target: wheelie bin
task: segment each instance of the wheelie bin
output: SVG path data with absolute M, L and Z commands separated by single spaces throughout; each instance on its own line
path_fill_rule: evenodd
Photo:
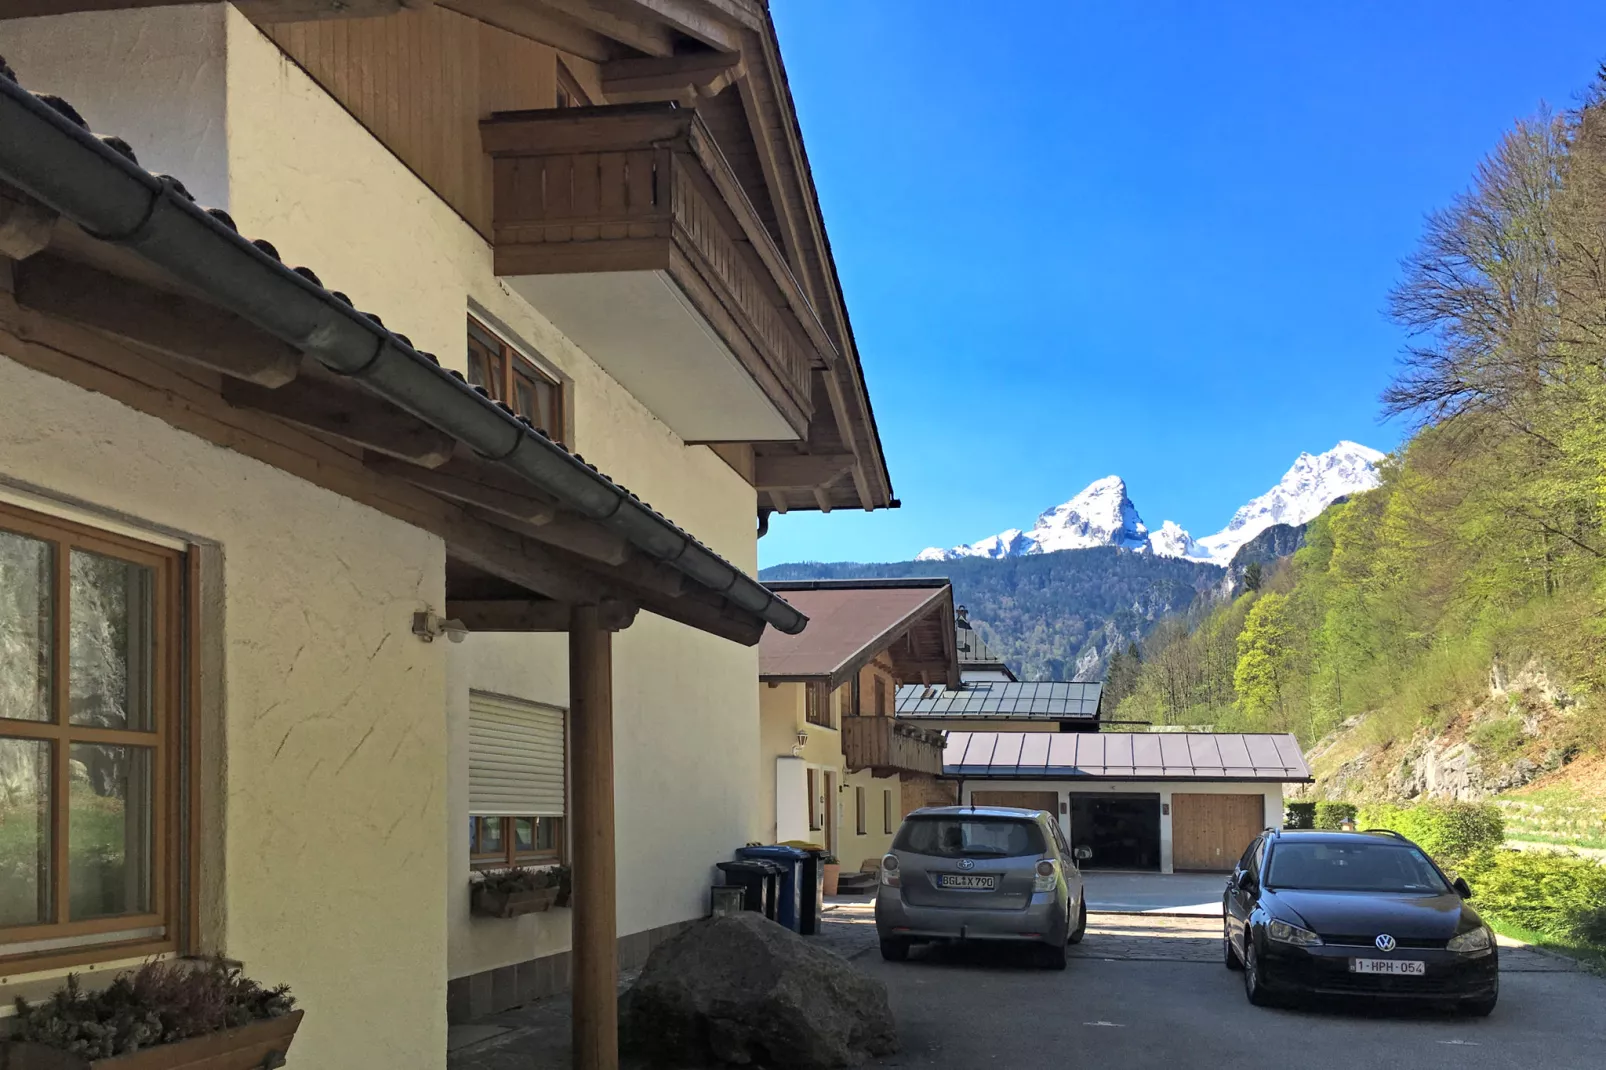
M 779 905 L 774 918 L 780 924 L 795 931 L 799 928 L 800 912 L 799 907 L 802 863 L 807 856 L 806 852 L 797 848 L 780 845 L 742 847 L 736 851 L 737 858 L 769 861 L 782 867 L 779 882 Z
M 778 885 L 785 867 L 772 861 L 759 858 L 717 862 L 727 882 L 744 888 L 744 909 L 763 913 L 769 919 L 776 920 L 779 901 Z
M 804 848 L 805 856 L 801 869 L 801 891 L 799 905 L 800 910 L 798 931 L 803 935 L 815 935 L 819 930 L 819 923 L 823 908 L 824 859 L 828 853 L 824 848 Z

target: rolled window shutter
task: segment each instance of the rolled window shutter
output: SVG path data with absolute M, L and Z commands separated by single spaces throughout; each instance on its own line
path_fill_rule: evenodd
M 469 740 L 470 813 L 479 815 L 502 816 L 563 816 L 565 811 L 565 711 L 559 708 L 472 692 L 470 699 Z

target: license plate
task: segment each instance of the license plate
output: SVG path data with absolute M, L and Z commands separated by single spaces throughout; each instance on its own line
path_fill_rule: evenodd
M 997 877 L 989 875 L 942 874 L 937 877 L 938 888 L 947 888 L 981 890 L 995 890 Z
M 1425 962 L 1417 960 L 1396 960 L 1362 959 L 1350 959 L 1350 968 L 1353 973 L 1377 974 L 1401 976 L 1421 976 L 1425 974 Z

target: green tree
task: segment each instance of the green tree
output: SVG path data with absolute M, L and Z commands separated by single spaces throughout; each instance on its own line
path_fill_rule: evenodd
M 1289 680 L 1289 663 L 1292 652 L 1287 596 L 1270 592 L 1260 597 L 1250 609 L 1237 640 L 1238 659 L 1234 675 L 1234 683 L 1241 711 L 1252 724 L 1267 728 L 1287 728 L 1285 693 Z
M 1260 590 L 1263 582 L 1263 571 L 1262 564 L 1258 561 L 1252 561 L 1246 567 L 1243 573 L 1242 582 L 1246 591 L 1255 592 Z

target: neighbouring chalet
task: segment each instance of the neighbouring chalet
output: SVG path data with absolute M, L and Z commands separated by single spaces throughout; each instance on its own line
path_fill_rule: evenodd
M 910 680 L 958 684 L 952 588 L 945 579 L 778 582 L 769 587 L 811 618 L 808 630 L 794 636 L 770 629 L 760 641 L 760 742 L 757 766 L 762 787 L 760 821 L 767 839 L 822 842 L 851 870 L 884 855 L 902 818 L 910 810 L 926 804 L 942 768 L 943 734 L 894 718 L 895 694 Z
M 758 538 L 775 512 L 896 506 L 767 5 L 758 0 L 269 0 L 154 4 L 149 0 L 11 0 L 0 12 L 0 209 L 0 826 L 0 1015 L 75 969 L 89 986 L 151 956 L 218 952 L 293 990 L 307 1015 L 290 1055 L 292 1065 L 350 1070 L 440 1070 L 449 1026 L 573 984 L 576 1068 L 614 1068 L 617 971 L 706 911 L 715 862 L 774 829 L 752 802 L 774 788 L 775 771 L 729 757 L 761 746 L 760 637 L 813 635 L 809 614 L 754 581 Z M 953 676 L 951 596 L 924 589 L 871 656 L 840 658 L 823 680 L 892 684 Z M 574 906 L 507 920 L 471 916 L 470 881 L 486 868 L 570 864 Z M 898 764 L 861 767 L 867 789 Z M 929 741 L 920 768 L 941 768 Z

